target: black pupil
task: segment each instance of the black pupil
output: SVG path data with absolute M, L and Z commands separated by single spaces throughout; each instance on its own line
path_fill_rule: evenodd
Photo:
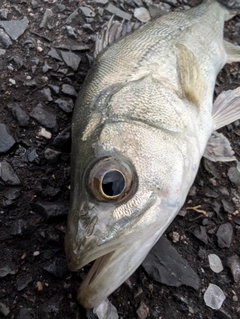
M 107 172 L 104 176 L 102 182 L 102 189 L 106 196 L 115 196 L 119 195 L 123 191 L 125 184 L 125 180 L 123 176 L 119 171 L 114 170 Z

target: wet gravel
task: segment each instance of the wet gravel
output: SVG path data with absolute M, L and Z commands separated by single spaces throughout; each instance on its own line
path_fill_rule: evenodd
M 172 10 L 181 10 L 197 5 L 200 1 L 176 0 L 160 1 L 142 0 L 116 1 L 100 0 L 94 1 L 50 0 L 2 0 L 0 11 L 0 200 L 0 318 L 34 319 L 43 318 L 75 319 L 96 318 L 92 311 L 83 309 L 76 301 L 77 290 L 89 267 L 72 274 L 67 267 L 63 245 L 70 191 L 70 129 L 72 112 L 77 93 L 92 63 L 96 34 L 113 13 L 119 19 L 142 22 Z M 170 226 L 161 242 L 157 245 L 141 267 L 109 298 L 119 312 L 119 319 L 150 318 L 154 319 L 217 318 L 236 319 L 240 317 L 240 172 L 235 163 L 214 163 L 203 159 L 194 185 L 180 214 Z M 240 82 L 239 74 L 240 64 L 234 63 L 226 66 L 219 76 L 216 87 L 216 95 L 224 90 L 237 88 Z M 210 284 L 217 285 L 226 296 L 220 309 L 214 310 L 205 304 L 204 295 Z M 239 161 L 240 159 L 240 121 L 236 122 L 221 130 L 229 139 Z M 239 45 L 240 15 L 227 23 L 225 37 Z M 199 205 L 199 210 L 207 212 L 207 216 L 191 209 Z M 220 258 L 208 257 L 213 254 Z M 210 264 L 209 258 L 217 265 Z

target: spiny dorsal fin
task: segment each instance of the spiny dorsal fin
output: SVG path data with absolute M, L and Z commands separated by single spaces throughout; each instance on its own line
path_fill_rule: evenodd
M 125 22 L 124 19 L 121 23 L 118 21 L 114 21 L 114 16 L 112 16 L 110 20 L 103 26 L 102 30 L 98 33 L 96 41 L 95 48 L 94 57 L 95 57 L 104 49 L 112 43 L 132 32 L 141 26 L 141 23 L 137 22 Z
M 206 90 L 206 83 L 202 71 L 198 62 L 195 56 L 192 51 L 188 49 L 185 45 L 181 44 L 178 48 L 177 60 L 179 79 L 182 90 L 183 96 L 188 99 L 188 100 L 199 108 L 204 97 Z

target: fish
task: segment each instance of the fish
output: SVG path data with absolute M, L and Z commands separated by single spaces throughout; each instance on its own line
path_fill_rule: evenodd
M 77 299 L 84 308 L 97 307 L 134 272 L 176 216 L 184 203 L 190 188 L 193 183 L 203 156 L 213 161 L 236 161 L 232 148 L 224 135 L 217 132 L 218 129 L 240 118 L 240 88 L 221 93 L 213 104 L 213 100 L 216 77 L 225 64 L 240 61 L 240 47 L 223 39 L 224 22 L 233 17 L 236 13 L 233 8 L 229 8 L 214 0 L 205 0 L 198 6 L 182 11 L 169 13 L 154 19 L 135 30 L 133 26 L 128 28 L 131 32 L 126 34 L 122 23 L 115 24 L 112 18 L 97 38 L 95 60 L 81 88 L 75 105 L 72 122 L 71 187 L 71 196 L 65 240 L 65 248 L 68 265 L 71 271 L 77 271 L 89 263 L 94 262 L 79 289 Z

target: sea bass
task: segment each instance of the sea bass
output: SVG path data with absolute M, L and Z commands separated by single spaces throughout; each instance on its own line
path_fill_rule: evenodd
M 213 160 L 234 160 L 233 152 L 226 138 L 215 130 L 240 118 L 240 89 L 223 93 L 213 105 L 213 96 L 216 77 L 223 66 L 228 62 L 240 61 L 240 48 L 223 40 L 224 22 L 234 15 L 233 11 L 212 0 L 207 0 L 197 7 L 181 12 L 173 12 L 155 19 L 109 45 L 111 38 L 117 38 L 122 32 L 122 28 L 110 23 L 97 43 L 97 56 L 77 99 L 72 124 L 71 195 L 71 202 L 65 244 L 68 263 L 71 270 L 76 271 L 91 262 L 95 262 L 80 287 L 78 294 L 78 300 L 84 307 L 89 308 L 97 306 L 129 277 L 142 262 L 150 250 L 176 216 L 183 204 L 197 173 L 200 161 L 203 155 Z

